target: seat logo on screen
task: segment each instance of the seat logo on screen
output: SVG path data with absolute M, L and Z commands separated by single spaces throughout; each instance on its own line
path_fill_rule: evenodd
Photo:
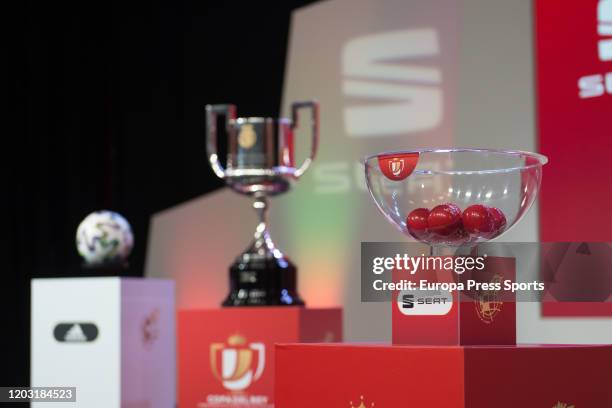
M 53 331 L 54 338 L 59 342 L 73 343 L 92 342 L 97 339 L 99 332 L 98 328 L 94 323 L 82 322 L 64 322 L 56 325 Z
M 432 66 L 426 59 L 440 55 L 438 32 L 432 28 L 398 30 L 367 35 L 351 39 L 345 44 L 342 51 L 343 94 L 355 102 L 344 109 L 344 124 L 347 134 L 352 137 L 392 136 L 405 133 L 430 130 L 440 126 L 443 116 L 443 93 L 441 89 L 442 73 L 438 66 Z
M 598 43 L 598 47 L 599 59 L 602 61 L 612 61 L 612 0 L 600 0 L 598 4 L 598 33 L 601 37 Z
M 600 0 L 597 6 L 597 32 L 599 36 L 597 49 L 599 61 L 604 62 L 608 62 L 612 61 L 612 0 Z M 582 76 L 578 79 L 579 97 L 583 99 L 598 97 L 608 94 L 612 96 L 612 71 Z

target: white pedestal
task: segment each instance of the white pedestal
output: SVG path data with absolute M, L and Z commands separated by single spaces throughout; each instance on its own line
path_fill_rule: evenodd
M 174 282 L 170 280 L 108 277 L 98 278 L 64 278 L 32 279 L 31 288 L 31 386 L 73 386 L 77 388 L 77 403 L 66 404 L 71 407 L 98 408 L 173 408 L 175 404 L 175 325 Z M 33 408 L 45 408 L 48 403 L 32 403 Z

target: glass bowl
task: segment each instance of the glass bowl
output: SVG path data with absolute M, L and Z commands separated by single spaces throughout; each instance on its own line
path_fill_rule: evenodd
M 403 233 L 432 246 L 451 246 L 472 245 L 498 237 L 509 229 L 523 217 L 535 200 L 540 187 L 543 166 L 549 160 L 545 156 L 531 152 L 485 149 L 451 148 L 447 149 L 426 149 L 386 152 L 366 157 L 364 161 L 366 182 L 372 198 L 383 215 Z

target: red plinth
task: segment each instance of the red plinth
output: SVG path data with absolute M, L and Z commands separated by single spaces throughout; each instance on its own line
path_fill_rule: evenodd
M 276 346 L 276 386 L 275 390 L 276 408 L 347 407 L 372 408 L 403 407 L 452 408 L 505 408 L 528 407 L 532 408 L 612 407 L 612 377 L 609 370 L 612 365 L 612 346 L 440 346 L 436 347 L 302 344 L 285 344 Z
M 187 310 L 178 312 L 178 383 L 180 408 L 218 408 L 225 407 L 257 408 L 274 407 L 274 344 L 278 342 L 323 342 L 342 341 L 342 309 L 312 309 L 292 307 L 237 307 L 208 310 Z
M 515 282 L 515 258 L 491 257 L 484 258 L 484 269 L 458 275 L 453 271 L 417 273 L 409 276 L 394 271 L 394 282 L 403 279 L 413 281 L 418 285 L 422 279 L 444 283 L 462 283 L 466 290 L 449 292 L 420 290 L 395 292 L 395 301 L 391 302 L 392 312 L 392 344 L 415 345 L 516 345 L 516 296 L 510 292 L 503 290 L 505 280 Z M 499 284 L 502 290 L 467 290 L 471 280 L 479 284 Z

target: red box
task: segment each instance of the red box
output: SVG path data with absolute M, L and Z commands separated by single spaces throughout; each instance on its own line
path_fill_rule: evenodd
M 516 345 L 516 296 L 508 290 L 473 290 L 447 292 L 441 291 L 424 291 L 418 290 L 397 292 L 393 295 L 397 301 L 391 302 L 392 312 L 392 344 L 418 345 Z M 503 289 L 503 281 L 515 281 L 515 258 L 489 256 L 484 259 L 484 269 L 458 275 L 452 271 L 435 272 L 434 279 L 429 271 L 426 275 L 418 273 L 408 276 L 395 272 L 393 280 L 405 279 L 418 283 L 423 279 L 440 283 L 462 283 L 466 289 L 469 281 L 489 284 L 498 282 Z
M 314 407 L 379 408 L 411 407 L 428 408 L 589 408 L 612 407 L 612 346 L 433 346 L 429 347 L 322 344 L 283 344 L 276 347 L 276 384 L 275 399 L 277 408 L 309 408 Z
M 178 312 L 178 383 L 180 408 L 235 407 L 274 407 L 274 344 L 278 342 L 323 342 L 342 341 L 342 309 L 313 309 L 293 307 L 236 307 L 207 310 L 184 310 Z

